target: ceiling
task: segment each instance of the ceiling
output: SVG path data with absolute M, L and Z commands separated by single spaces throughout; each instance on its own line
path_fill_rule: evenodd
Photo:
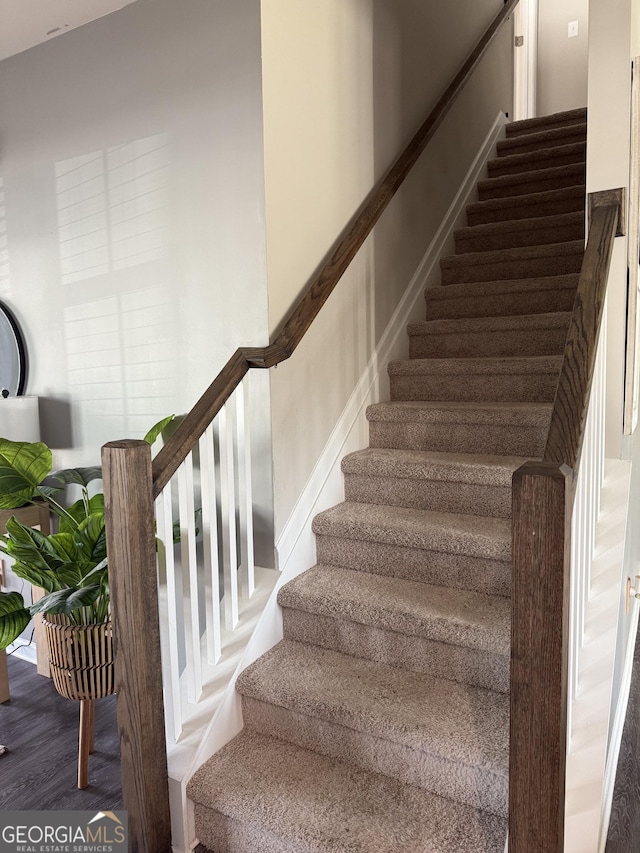
M 136 0 L 0 0 L 0 60 L 21 52 L 41 43 L 124 7 Z

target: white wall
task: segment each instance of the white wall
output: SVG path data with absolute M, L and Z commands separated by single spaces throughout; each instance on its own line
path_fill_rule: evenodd
M 58 464 L 95 463 L 104 441 L 141 436 L 161 415 L 188 411 L 238 345 L 264 345 L 268 337 L 266 282 L 259 0 L 139 0 L 127 8 L 0 63 L 2 231 L 6 229 L 5 263 L 0 265 L 0 296 L 17 316 L 26 335 L 30 364 L 28 393 L 42 396 L 42 437 L 55 447 Z M 267 379 L 258 376 L 256 453 L 263 471 L 257 492 L 259 511 L 257 526 L 267 537 L 271 522 L 270 446 Z
M 587 101 L 587 74 L 589 22 L 589 0 L 539 0 L 538 25 L 537 115 L 544 115 L 586 106 Z M 568 23 L 578 21 L 578 35 L 568 38 Z
M 417 127 L 502 4 L 499 0 L 434 4 L 407 0 L 262 0 L 262 29 L 269 314 L 271 331 L 276 330 L 347 220 Z M 500 111 L 512 110 L 511 29 L 506 26 L 476 79 L 434 141 L 413 178 L 392 205 L 292 358 L 271 372 L 276 528 L 280 533 L 335 424 L 475 154 Z

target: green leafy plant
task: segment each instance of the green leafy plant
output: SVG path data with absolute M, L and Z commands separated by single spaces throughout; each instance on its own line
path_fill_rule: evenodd
M 0 537 L 0 550 L 14 559 L 13 572 L 19 577 L 44 590 L 46 595 L 32 605 L 26 606 L 19 592 L 0 592 L 0 649 L 6 648 L 26 627 L 35 613 L 64 614 L 72 624 L 93 624 L 108 621 L 110 614 L 110 599 L 108 578 L 103 493 L 98 491 L 93 492 L 92 484 L 102 479 L 101 467 L 89 467 L 66 469 L 52 473 L 52 452 L 44 443 L 13 442 L 0 437 L 0 509 L 8 510 L 43 501 L 57 518 L 57 532 L 47 535 L 22 524 L 12 515 L 6 523 L 6 534 Z M 153 426 L 144 438 L 150 445 L 174 418 L 169 416 Z M 64 506 L 63 493 L 70 484 L 80 488 L 80 498 L 69 506 Z

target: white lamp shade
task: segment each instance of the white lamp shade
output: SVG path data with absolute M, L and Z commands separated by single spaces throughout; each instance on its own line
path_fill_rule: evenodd
M 15 396 L 4 398 L 0 397 L 0 437 L 15 441 L 35 442 L 40 440 L 39 413 L 38 398 L 33 396 Z

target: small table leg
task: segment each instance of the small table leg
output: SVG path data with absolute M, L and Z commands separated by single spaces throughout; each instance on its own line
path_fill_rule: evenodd
M 78 788 L 82 789 L 88 787 L 88 761 L 89 755 L 93 750 L 93 738 L 94 704 L 95 700 L 80 700 L 80 709 L 79 743 L 78 762 Z
M 5 650 L 0 650 L 0 703 L 7 702 L 10 698 L 10 693 L 8 677 L 8 671 L 6 654 Z M 0 756 L 6 752 L 6 747 L 0 745 Z
M 10 699 L 10 692 L 8 674 L 7 659 L 5 649 L 0 650 L 0 703 L 4 703 Z

